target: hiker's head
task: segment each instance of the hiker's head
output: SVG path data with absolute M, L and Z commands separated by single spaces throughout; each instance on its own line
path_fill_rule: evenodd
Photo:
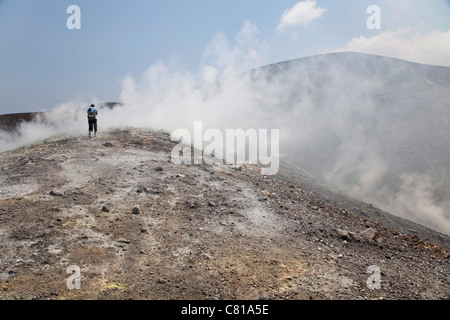
M 94 108 L 96 106 L 93 104 L 91 104 L 91 107 Z

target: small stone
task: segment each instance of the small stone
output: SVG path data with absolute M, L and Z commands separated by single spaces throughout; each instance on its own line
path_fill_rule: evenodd
M 104 148 L 105 147 L 109 147 L 107 148 L 113 147 L 113 144 L 109 142 L 107 142 L 103 143 Z
M 57 192 L 54 192 L 53 190 L 49 192 L 50 196 L 54 196 L 57 197 L 62 196 L 62 194 Z
M 215 204 L 211 202 L 208 202 L 208 206 L 213 207 L 215 207 Z
M 157 171 L 161 171 L 159 172 L 163 171 L 163 168 L 161 167 L 157 167 L 153 170 Z
M 118 239 L 117 242 L 125 244 L 131 244 L 131 241 L 128 240 L 124 238 L 120 238 L 122 239 Z
M 0 281 L 4 281 L 9 279 L 9 277 L 10 277 L 8 273 L 4 272 L 3 272 L 1 273 L 0 274 Z
M 102 212 L 110 212 L 109 208 L 108 208 L 105 206 L 102 207 Z
M 140 213 L 140 207 L 137 205 L 138 206 L 134 206 L 132 210 L 132 214 L 139 215 Z

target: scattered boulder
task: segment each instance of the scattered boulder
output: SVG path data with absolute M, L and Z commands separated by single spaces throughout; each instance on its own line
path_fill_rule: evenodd
M 102 212 L 110 212 L 109 208 L 108 208 L 104 205 L 102 208 Z
M 369 241 L 375 240 L 379 235 L 377 231 L 375 229 L 371 228 L 367 228 L 367 229 L 361 232 L 360 235 L 361 236 L 365 239 Z
M 153 170 L 161 172 L 162 170 L 163 172 L 163 168 L 161 167 L 157 167 Z
M 58 197 L 63 196 L 63 194 L 56 192 L 54 192 L 53 190 L 49 192 L 50 196 L 53 196 Z
M 352 236 L 350 232 L 349 231 L 337 228 L 338 229 L 335 229 L 336 232 L 339 237 L 345 240 L 352 240 Z
M 109 148 L 113 147 L 113 144 L 109 142 L 106 142 L 102 144 L 103 146 Z

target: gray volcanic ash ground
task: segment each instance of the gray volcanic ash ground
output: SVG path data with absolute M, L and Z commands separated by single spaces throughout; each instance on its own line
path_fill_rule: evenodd
M 257 166 L 203 165 L 173 165 L 170 154 L 174 144 L 168 135 L 160 132 L 132 129 L 102 131 L 97 138 L 57 137 L 0 154 L 0 298 L 5 299 L 381 299 L 448 299 L 450 290 L 450 263 L 447 249 L 448 239 L 441 234 L 442 247 L 415 235 L 410 235 L 388 228 L 336 203 L 323 201 L 322 195 L 279 178 L 260 176 Z M 69 275 L 66 270 L 72 265 L 79 266 L 81 274 L 81 289 L 69 290 L 66 284 Z M 369 267 L 374 265 L 380 268 L 380 289 L 371 290 L 367 285 Z

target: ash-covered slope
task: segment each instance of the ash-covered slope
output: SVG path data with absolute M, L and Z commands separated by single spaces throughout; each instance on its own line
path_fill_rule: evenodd
M 174 144 L 167 134 L 129 129 L 104 133 L 92 140 L 76 137 L 54 139 L 0 154 L 0 298 L 5 299 L 81 299 L 378 299 L 446 299 L 450 290 L 449 257 L 446 251 L 414 236 L 392 231 L 344 209 L 322 201 L 312 192 L 307 192 L 290 183 L 271 177 L 262 177 L 255 166 L 234 167 L 227 165 L 174 165 L 170 156 Z M 81 289 L 69 290 L 66 285 L 69 266 L 79 266 L 81 274 Z M 381 273 L 381 289 L 370 290 L 367 285 L 368 266 L 379 266 Z

